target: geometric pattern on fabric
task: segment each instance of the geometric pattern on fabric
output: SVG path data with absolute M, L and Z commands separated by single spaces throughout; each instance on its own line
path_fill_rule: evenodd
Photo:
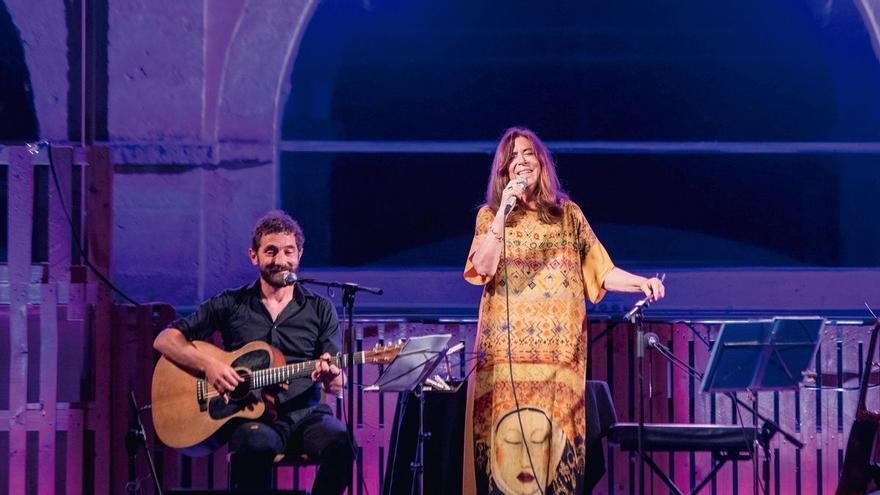
M 506 254 L 492 278 L 482 278 L 474 269 L 471 261 L 474 251 L 489 229 L 494 213 L 485 206 L 478 212 L 474 237 L 465 267 L 464 277 L 469 282 L 485 286 L 481 299 L 476 349 L 480 356 L 471 389 L 473 437 L 466 439 L 466 448 L 473 449 L 476 493 L 518 495 L 540 493 L 539 486 L 548 494 L 578 493 L 583 485 L 585 425 L 584 400 L 586 353 L 585 298 L 597 303 L 604 296 L 603 281 L 614 265 L 577 205 L 567 201 L 561 220 L 553 224 L 542 223 L 536 212 L 517 210 L 509 217 L 506 229 Z

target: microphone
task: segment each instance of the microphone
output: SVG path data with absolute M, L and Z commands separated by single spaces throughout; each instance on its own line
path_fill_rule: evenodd
M 511 196 L 508 201 L 504 208 L 504 213 L 505 217 L 515 206 L 517 201 L 517 196 Z M 524 188 L 528 186 L 528 181 L 525 176 L 525 172 L 520 172 L 519 177 L 520 182 L 522 183 Z
M 646 332 L 643 337 L 645 342 L 647 346 L 652 347 L 657 347 L 660 343 L 659 337 L 656 333 L 652 332 Z
M 623 319 L 635 323 L 635 315 L 641 310 L 650 306 L 651 302 L 650 300 L 651 296 L 645 296 L 644 298 L 636 302 L 634 306 L 624 315 Z M 665 279 L 665 273 L 658 277 L 662 283 Z
M 381 295 L 385 292 L 380 288 L 376 288 L 363 286 L 353 283 L 349 283 L 331 282 L 308 278 L 300 279 L 296 273 L 289 270 L 283 279 L 283 285 L 305 284 L 309 284 L 327 287 L 330 288 L 340 288 L 345 290 L 354 292 L 361 291 L 367 292 L 376 295 Z

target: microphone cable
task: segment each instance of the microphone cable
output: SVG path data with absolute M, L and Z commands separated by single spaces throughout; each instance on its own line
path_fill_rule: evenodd
M 523 426 L 521 415 L 521 408 L 519 403 L 513 371 L 512 338 L 510 312 L 510 302 L 509 297 L 511 286 L 509 280 L 508 262 L 506 250 L 506 242 L 507 222 L 505 217 L 504 225 L 502 231 L 502 257 L 504 264 L 505 300 L 507 342 L 507 350 L 509 377 L 512 393 L 516 410 L 516 414 L 523 444 L 525 447 L 530 467 L 540 494 L 545 495 L 545 490 L 539 481 Z
M 55 188 L 59 198 L 59 204 L 71 229 L 71 236 L 84 264 L 88 267 L 101 282 L 128 302 L 136 306 L 140 306 L 142 304 L 136 301 L 114 285 L 110 280 L 93 265 L 80 240 L 79 235 L 76 235 L 74 225 L 70 214 L 65 203 L 64 196 L 57 173 L 51 150 L 51 145 L 46 141 L 41 141 L 32 145 L 28 143 L 28 151 L 32 154 L 37 154 L 41 151 L 40 148 L 41 143 L 45 145 L 48 153 L 49 167 Z M 80 235 L 84 229 L 84 226 L 81 226 Z M 84 167 L 81 173 L 85 173 Z

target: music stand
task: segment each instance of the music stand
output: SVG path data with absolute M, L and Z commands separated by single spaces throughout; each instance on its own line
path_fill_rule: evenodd
M 798 387 L 803 378 L 803 373 L 813 362 L 819 343 L 820 336 L 825 320 L 820 317 L 778 317 L 771 320 L 759 320 L 726 323 L 722 326 L 708 363 L 701 385 L 701 391 L 705 393 L 720 393 L 749 392 L 753 402 L 753 425 L 755 429 L 755 445 L 760 445 L 764 453 L 763 476 L 765 493 L 769 492 L 769 446 L 767 441 L 759 441 L 757 425 L 757 391 L 768 391 L 792 390 Z M 758 473 L 754 469 L 754 492 L 758 492 Z
M 701 391 L 705 393 L 722 392 L 741 392 L 774 391 L 796 389 L 803 378 L 802 373 L 811 365 L 817 350 L 821 331 L 824 326 L 824 319 L 820 317 L 778 317 L 771 320 L 758 320 L 725 323 L 722 327 L 710 357 L 701 385 Z
M 364 391 L 377 392 L 397 392 L 401 393 L 412 392 L 418 400 L 419 404 L 418 429 L 418 436 L 416 452 L 416 458 L 411 465 L 413 473 L 413 484 L 417 487 L 416 493 L 420 495 L 424 492 L 423 482 L 424 460 L 424 440 L 429 438 L 430 434 L 424 432 L 424 397 L 423 384 L 447 353 L 447 346 L 452 334 L 439 334 L 409 338 L 397 356 L 373 385 L 365 388 Z

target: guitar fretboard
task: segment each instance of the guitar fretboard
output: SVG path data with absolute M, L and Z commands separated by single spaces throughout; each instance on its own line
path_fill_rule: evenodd
M 254 371 L 249 376 L 245 376 L 245 380 L 249 383 L 251 389 L 257 389 L 282 383 L 292 379 L 310 376 L 319 360 L 314 360 L 305 362 L 289 364 L 285 366 Z M 331 357 L 330 364 L 334 365 L 340 368 L 345 368 L 347 355 L 342 354 Z M 360 364 L 364 362 L 365 351 L 354 353 L 354 364 Z

